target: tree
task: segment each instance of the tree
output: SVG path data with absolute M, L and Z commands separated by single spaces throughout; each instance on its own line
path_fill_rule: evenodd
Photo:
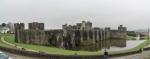
M 6 24 L 4 23 L 2 23 L 2 26 L 6 26 Z

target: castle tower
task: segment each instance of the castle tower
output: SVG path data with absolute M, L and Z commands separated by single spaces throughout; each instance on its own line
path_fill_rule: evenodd
M 25 27 L 24 23 L 16 23 L 15 25 L 14 23 L 15 31 L 15 42 L 19 42 L 21 37 L 20 31 L 24 30 L 25 28 Z
M 20 29 L 24 29 L 25 27 L 24 23 L 16 23 L 15 25 L 14 23 L 15 29 L 20 30 Z
M 39 44 L 43 45 L 47 43 L 46 40 L 49 40 L 44 38 L 46 37 L 45 33 L 44 28 L 44 23 L 32 22 L 33 23 L 28 23 L 29 30 L 28 28 L 29 41 L 30 42 L 33 44 Z
M 118 28 L 118 30 L 122 32 L 126 32 L 127 31 L 126 27 L 123 27 L 123 25 L 120 25 Z
M 83 30 L 91 30 L 92 28 L 92 23 L 88 21 L 89 22 L 83 21 L 82 20 L 81 27 L 80 29 Z
M 34 23 L 30 23 L 28 24 L 29 28 L 29 29 L 36 30 L 44 30 L 44 23 L 32 22 Z
M 110 39 L 110 30 L 111 32 L 110 27 L 106 27 L 105 30 L 105 34 L 106 32 L 105 36 L 106 38 L 104 39 Z
M 87 29 L 90 30 L 92 29 L 92 23 L 88 21 L 86 24 Z
M 67 24 L 63 24 L 65 25 L 62 25 L 63 32 L 63 36 L 66 37 L 67 35 Z

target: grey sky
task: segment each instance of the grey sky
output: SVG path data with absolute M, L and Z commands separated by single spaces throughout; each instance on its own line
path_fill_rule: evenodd
M 144 28 L 145 29 L 149 27 L 150 27 L 150 1 L 148 0 L 0 0 L 0 23 L 5 22 L 24 22 L 26 23 L 36 21 L 40 22 L 44 22 L 46 24 L 46 28 L 61 28 L 61 25 L 66 23 L 70 24 L 74 24 L 83 20 L 87 20 L 93 22 L 93 25 L 98 27 L 102 27 L 102 28 L 106 26 L 108 27 L 117 28 L 117 26 L 121 24 L 128 27 L 128 29 L 132 29 L 130 30 L 136 29 L 140 29 Z

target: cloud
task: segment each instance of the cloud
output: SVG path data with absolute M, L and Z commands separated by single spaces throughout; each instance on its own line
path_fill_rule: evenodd
M 92 24 L 97 27 L 106 27 L 104 26 L 115 28 L 119 25 L 122 24 L 126 26 L 130 29 L 135 29 L 148 28 L 149 26 L 149 21 L 150 17 L 147 15 L 150 15 L 150 9 L 149 5 L 150 5 L 148 2 L 150 2 L 150 1 L 146 0 L 1 0 L 0 3 L 0 20 L 4 22 L 24 22 L 26 23 L 34 21 L 42 22 L 46 23 L 46 27 L 49 28 L 61 28 L 61 25 L 66 23 L 71 24 L 75 24 L 76 22 L 80 22 L 83 20 L 88 20 L 94 23 Z

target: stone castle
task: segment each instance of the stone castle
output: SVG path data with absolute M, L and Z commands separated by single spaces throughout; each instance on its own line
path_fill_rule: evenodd
M 82 21 L 82 23 L 78 23 L 75 25 L 66 25 L 68 24 L 62 25 L 62 29 L 49 30 L 45 30 L 44 27 L 44 23 L 40 23 L 36 22 L 30 23 L 28 25 L 28 29 L 25 29 L 25 27 L 24 23 L 16 23 L 15 26 L 15 42 L 19 43 L 34 44 L 40 45 L 51 46 L 67 49 L 72 50 L 84 50 L 93 51 L 101 49 L 105 47 L 108 48 L 111 46 L 117 46 L 122 47 L 126 46 L 126 33 L 127 29 L 121 25 L 118 28 L 118 30 L 112 30 L 108 27 L 109 28 L 104 28 L 104 29 L 96 27 L 92 27 L 92 23 L 88 21 Z

